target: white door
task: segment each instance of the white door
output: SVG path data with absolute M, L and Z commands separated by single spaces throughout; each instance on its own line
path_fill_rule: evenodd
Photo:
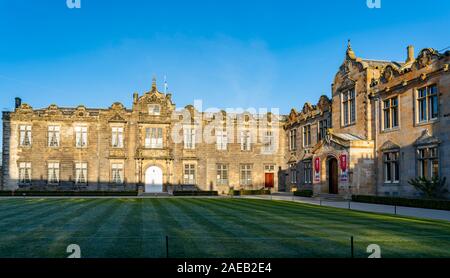
M 163 176 L 161 168 L 154 166 L 147 168 L 145 175 L 145 192 L 148 193 L 161 193 L 163 190 Z

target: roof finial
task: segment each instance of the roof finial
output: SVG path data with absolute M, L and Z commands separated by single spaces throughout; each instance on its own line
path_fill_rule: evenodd
M 152 89 L 156 89 L 157 85 L 156 84 L 156 76 L 154 75 L 152 79 Z
M 347 57 L 349 57 L 351 59 L 356 59 L 356 56 L 352 48 L 351 44 L 351 40 L 349 39 L 348 38 L 347 52 L 346 50 Z

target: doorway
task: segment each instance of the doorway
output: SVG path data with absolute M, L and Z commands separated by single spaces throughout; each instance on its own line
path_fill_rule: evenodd
M 330 158 L 328 162 L 329 180 L 329 193 L 332 194 L 338 194 L 338 163 L 337 159 L 333 157 L 334 158 Z
M 163 191 L 163 174 L 161 168 L 160 168 L 156 166 L 152 166 L 147 169 L 145 175 L 145 192 L 148 193 L 162 193 Z

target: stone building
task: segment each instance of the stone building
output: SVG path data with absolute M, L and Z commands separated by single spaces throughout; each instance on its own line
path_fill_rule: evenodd
M 140 190 L 151 193 L 184 189 L 217 190 L 226 194 L 231 188 L 262 189 L 278 190 L 278 169 L 285 167 L 283 153 L 285 140 L 279 121 L 284 118 L 270 112 L 262 113 L 203 112 L 190 105 L 181 110 L 176 110 L 170 94 L 159 93 L 154 80 L 150 91 L 140 96 L 134 93 L 132 109 L 126 109 L 121 103 L 115 103 L 108 109 L 89 109 L 83 106 L 75 108 L 62 108 L 52 105 L 44 109 L 34 109 L 17 98 L 15 112 L 3 112 L 3 189 L 66 190 Z
M 269 188 L 275 191 L 310 189 L 316 194 L 338 194 L 345 197 L 356 194 L 403 196 L 415 196 L 419 193 L 407 183 L 410 179 L 421 176 L 430 177 L 438 176 L 450 178 L 450 129 L 450 77 L 449 73 L 450 51 L 442 53 L 429 48 L 421 50 L 416 58 L 413 46 L 407 47 L 407 59 L 403 62 L 384 61 L 358 58 L 349 43 L 344 60 L 335 76 L 332 86 L 331 98 L 323 95 L 315 106 L 307 102 L 299 113 L 294 109 L 286 116 L 269 113 L 205 112 L 191 105 L 177 111 L 170 94 L 159 93 L 155 80 L 150 91 L 141 96 L 134 94 L 132 109 L 126 109 L 121 103 L 114 103 L 109 109 L 63 108 L 52 105 L 45 109 L 35 110 L 17 98 L 15 112 L 3 112 L 3 189 L 73 189 L 106 190 L 140 189 L 147 192 L 169 191 L 182 187 L 227 192 L 232 188 Z
M 450 61 L 450 50 L 443 54 L 431 49 L 423 49 L 415 58 L 413 46 L 407 47 L 407 57 L 405 62 L 398 62 L 364 59 L 357 57 L 349 42 L 345 60 L 336 75 L 332 87 L 332 98 L 329 103 L 326 97 L 322 97 L 317 106 L 306 104 L 301 112 L 292 111 L 285 124 L 286 134 L 288 138 L 287 163 L 292 170 L 286 172 L 290 179 L 291 187 L 302 189 L 313 189 L 315 194 L 339 194 L 347 197 L 353 194 L 383 195 L 392 196 L 416 196 L 420 194 L 407 182 L 413 178 L 423 176 L 430 178 L 435 176 L 450 177 L 450 159 L 444 159 L 450 155 L 450 77 L 448 69 Z M 329 128 L 325 137 L 322 129 L 325 125 Z

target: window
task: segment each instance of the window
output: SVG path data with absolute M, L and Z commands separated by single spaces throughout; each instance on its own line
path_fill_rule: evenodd
M 250 164 L 242 164 L 240 168 L 240 184 L 243 186 L 248 186 L 252 185 L 252 165 Z
M 76 128 L 75 126 L 76 147 L 79 148 L 83 148 L 87 147 L 88 136 L 87 135 L 87 127 L 83 126 L 77 126 Z
M 124 146 L 124 128 L 122 127 L 112 127 L 112 147 L 115 148 L 123 148 Z
M 264 171 L 267 173 L 273 173 L 275 170 L 275 165 L 271 164 L 267 164 L 269 165 L 264 165 Z
M 145 147 L 148 148 L 155 149 L 159 149 L 163 148 L 163 141 L 162 128 L 147 128 L 146 130 Z
M 385 183 L 398 183 L 399 181 L 399 152 L 395 151 L 397 152 L 387 152 L 383 154 L 384 172 L 384 177 Z
M 121 163 L 113 163 L 111 166 L 112 171 L 111 174 L 111 182 L 114 184 L 123 184 L 124 182 L 124 165 Z
M 48 146 L 51 147 L 59 147 L 60 145 L 60 126 L 48 126 Z
M 307 162 L 303 162 L 303 166 L 304 182 L 306 184 L 311 184 L 312 182 L 312 162 L 310 161 L 305 161 Z
M 326 119 L 324 120 L 319 121 L 318 139 L 319 141 L 325 139 L 326 135 L 327 135 L 327 131 L 329 127 L 328 126 L 328 120 Z
M 399 114 L 398 107 L 398 97 L 393 97 L 395 98 L 388 99 L 384 101 L 383 102 L 383 109 L 384 125 L 384 129 L 387 130 L 398 127 L 399 126 L 399 122 L 398 118 Z
M 426 122 L 437 119 L 439 115 L 438 100 L 438 93 L 437 86 L 433 85 L 428 87 L 422 88 L 418 90 L 417 107 L 418 105 L 418 122 Z
M 149 115 L 159 116 L 161 113 L 161 109 L 160 105 L 156 104 L 150 104 L 149 107 Z
M 23 162 L 19 163 L 19 183 L 23 185 L 27 185 L 31 184 L 31 163 L 29 162 Z
M 356 119 L 356 96 L 355 89 L 351 89 L 342 93 L 342 107 L 343 119 L 342 124 L 345 126 L 355 123 Z
M 307 147 L 311 145 L 311 126 L 309 125 L 307 125 L 303 127 L 303 146 L 306 147 Z
M 194 164 L 185 164 L 184 167 L 184 184 L 189 185 L 195 185 L 196 183 L 196 165 Z
M 60 166 L 59 162 L 49 162 L 48 165 L 48 184 L 52 185 L 59 184 L 60 178 Z
M 291 130 L 290 129 L 289 140 L 289 147 L 290 151 L 296 150 L 297 146 L 296 147 L 297 143 L 296 145 L 297 137 L 296 139 L 297 135 L 297 130 L 295 129 Z
M 196 140 L 196 136 L 195 129 L 190 127 L 184 127 L 183 131 L 184 135 L 184 148 L 187 149 L 195 149 Z
M 275 148 L 274 145 L 274 136 L 273 132 L 269 130 L 270 131 L 265 131 L 263 137 L 263 152 L 266 153 L 273 153 Z
M 241 151 L 251 151 L 251 135 L 249 130 L 243 130 L 245 131 L 241 131 L 240 134 Z
M 227 132 L 223 130 L 216 130 L 216 142 L 217 150 L 227 150 L 228 139 L 227 136 Z
M 419 176 L 422 177 L 431 178 L 439 176 L 439 165 L 438 148 L 436 147 L 425 147 L 427 148 L 422 148 L 418 149 L 418 158 Z
M 297 182 L 297 171 L 296 167 L 297 167 L 296 163 L 294 163 L 290 165 L 290 172 L 291 182 L 292 184 L 296 184 Z
M 27 147 L 31 146 L 32 140 L 32 129 L 31 125 L 22 125 L 18 128 L 20 128 L 20 146 L 23 147 Z
M 88 168 L 87 167 L 87 163 L 75 163 L 75 184 L 86 184 L 87 182 L 87 172 Z
M 228 165 L 224 164 L 217 164 L 217 185 L 228 185 Z

